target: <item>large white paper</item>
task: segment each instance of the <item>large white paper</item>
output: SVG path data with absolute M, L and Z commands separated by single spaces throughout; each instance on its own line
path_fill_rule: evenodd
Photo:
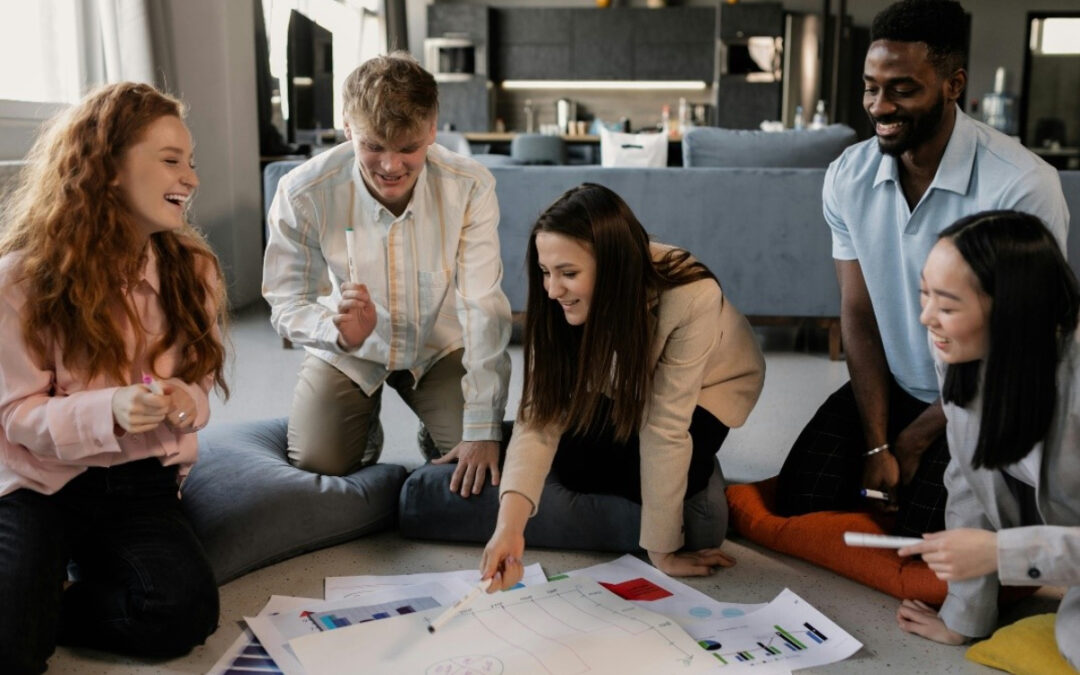
M 325 579 L 325 600 L 342 599 L 374 591 L 381 591 L 396 587 L 433 582 L 437 583 L 447 579 L 455 579 L 471 586 L 477 585 L 481 579 L 480 570 L 462 570 L 456 571 L 383 576 L 373 575 L 329 577 Z M 523 579 L 515 588 L 547 583 L 547 578 L 538 562 L 525 567 Z
M 766 606 L 765 603 L 753 604 L 721 602 L 668 576 L 649 564 L 629 554 L 612 561 L 565 573 L 570 578 L 586 577 L 596 580 L 617 595 L 642 607 L 662 614 L 674 620 L 693 637 L 699 640 L 713 633 L 712 623 L 715 618 L 741 617 Z
M 575 673 L 603 674 L 648 673 L 658 675 L 715 672 L 717 662 L 711 653 L 705 652 L 673 621 L 615 596 L 591 579 L 568 579 L 483 597 L 432 635 L 426 627 L 442 610 L 430 610 L 294 639 L 289 643 L 309 675 L 336 675 L 342 673 L 370 673 L 434 675 L 473 673 L 528 675 L 535 673 L 569 675 Z
M 447 578 L 440 582 L 406 586 L 399 586 L 333 601 L 313 600 L 294 605 L 282 611 L 261 612 L 259 616 L 246 618 L 249 627 L 284 675 L 305 675 L 305 671 L 288 645 L 289 640 L 305 635 L 315 634 L 365 622 L 451 605 L 471 589 L 469 585 L 457 579 Z
M 282 671 L 248 626 L 209 671 L 206 675 L 225 675 L 233 673 L 251 673 L 257 675 L 280 675 Z M 260 612 L 260 615 L 278 611 L 285 611 L 291 607 L 319 601 L 310 599 L 274 595 Z

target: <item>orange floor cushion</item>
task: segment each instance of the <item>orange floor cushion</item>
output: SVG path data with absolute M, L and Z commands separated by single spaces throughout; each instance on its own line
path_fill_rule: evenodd
M 752 541 L 773 550 L 803 559 L 900 599 L 918 599 L 933 605 L 940 605 L 946 597 L 947 584 L 936 576 L 923 561 L 910 557 L 899 557 L 893 549 L 848 547 L 842 540 L 845 531 L 885 534 L 889 525 L 886 519 L 862 512 L 827 511 L 785 518 L 774 513 L 776 479 L 772 478 L 758 483 L 728 486 L 727 493 L 730 509 L 730 522 L 737 532 Z

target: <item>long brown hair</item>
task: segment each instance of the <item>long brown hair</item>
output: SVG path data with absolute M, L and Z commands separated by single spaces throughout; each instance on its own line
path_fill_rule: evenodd
M 44 365 L 50 363 L 52 350 L 58 347 L 65 365 L 90 380 L 104 374 L 121 383 L 129 380 L 130 358 L 125 349 L 123 320 L 139 327 L 138 315 L 130 303 L 119 297 L 118 290 L 136 282 L 147 258 L 136 225 L 119 186 L 113 184 L 128 149 L 140 140 L 149 125 L 163 116 L 184 117 L 184 104 L 146 84 L 126 82 L 102 87 L 49 123 L 28 154 L 28 161 L 0 223 L 0 256 L 21 253 L 17 281 L 26 285 L 27 299 L 23 327 L 25 342 Z M 215 325 L 224 326 L 226 305 L 222 273 L 216 257 L 201 234 L 188 226 L 178 231 L 154 233 L 149 241 L 158 262 L 162 308 L 168 324 L 164 334 L 147 347 L 142 330 L 135 330 L 140 348 L 146 347 L 151 366 L 171 345 L 182 345 L 181 363 L 173 375 L 187 382 L 198 382 L 210 374 L 222 393 L 229 394 L 224 377 L 224 346 L 215 333 Z M 216 277 L 214 284 L 207 281 L 208 272 Z
M 579 434 L 609 421 L 599 418 L 607 394 L 612 398 L 611 420 L 617 440 L 625 441 L 640 428 L 653 374 L 648 365 L 654 319 L 649 304 L 665 289 L 703 279 L 716 279 L 712 273 L 683 249 L 672 249 L 655 261 L 651 255 L 648 235 L 631 210 L 617 194 L 603 186 L 587 182 L 564 193 L 536 220 L 530 235 L 527 256 L 529 287 L 524 333 L 524 387 L 522 405 L 523 419 L 538 426 L 557 424 Z M 556 233 L 583 242 L 596 260 L 596 277 L 588 317 L 583 326 L 571 326 L 545 291 L 535 241 L 540 232 Z

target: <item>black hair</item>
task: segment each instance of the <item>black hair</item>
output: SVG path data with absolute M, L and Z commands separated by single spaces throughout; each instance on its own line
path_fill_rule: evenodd
M 992 300 L 988 324 L 989 350 L 982 365 L 982 416 L 977 444 L 972 461 L 973 467 L 998 468 L 1021 461 L 1046 435 L 1055 412 L 1057 397 L 1056 374 L 1061 354 L 1077 327 L 1080 293 L 1077 280 L 1054 237 L 1035 215 L 1003 210 L 983 212 L 962 218 L 941 232 L 938 238 L 950 240 L 973 272 L 983 290 Z M 949 365 L 942 392 L 942 400 L 962 406 L 970 404 L 979 390 L 980 361 Z
M 965 67 L 967 49 L 968 23 L 964 10 L 959 3 L 953 0 L 902 0 L 891 5 L 875 16 L 871 28 L 870 42 L 881 40 L 905 42 L 921 42 L 927 45 L 931 63 L 942 77 L 946 77 Z

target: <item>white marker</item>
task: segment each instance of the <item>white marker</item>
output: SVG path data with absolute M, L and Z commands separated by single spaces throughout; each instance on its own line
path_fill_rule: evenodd
M 861 489 L 861 495 L 869 499 L 873 499 L 877 500 L 888 501 L 889 497 L 888 497 L 887 493 L 878 490 L 868 489 Z
M 150 389 L 152 393 L 159 396 L 165 394 L 159 382 L 147 373 L 143 373 L 141 378 L 144 385 L 145 385 Z
M 462 611 L 478 597 L 487 591 L 493 581 L 493 577 L 482 581 L 475 587 L 453 605 L 446 610 L 428 625 L 428 632 L 433 633 L 444 625 Z
M 353 283 L 357 283 L 357 281 L 354 264 L 354 259 L 355 255 L 353 236 L 355 231 L 350 227 L 346 227 L 345 232 L 348 266 L 348 280 Z
M 918 538 L 893 536 L 849 531 L 844 533 L 844 542 L 849 546 L 880 548 L 900 548 L 917 544 L 925 540 Z

